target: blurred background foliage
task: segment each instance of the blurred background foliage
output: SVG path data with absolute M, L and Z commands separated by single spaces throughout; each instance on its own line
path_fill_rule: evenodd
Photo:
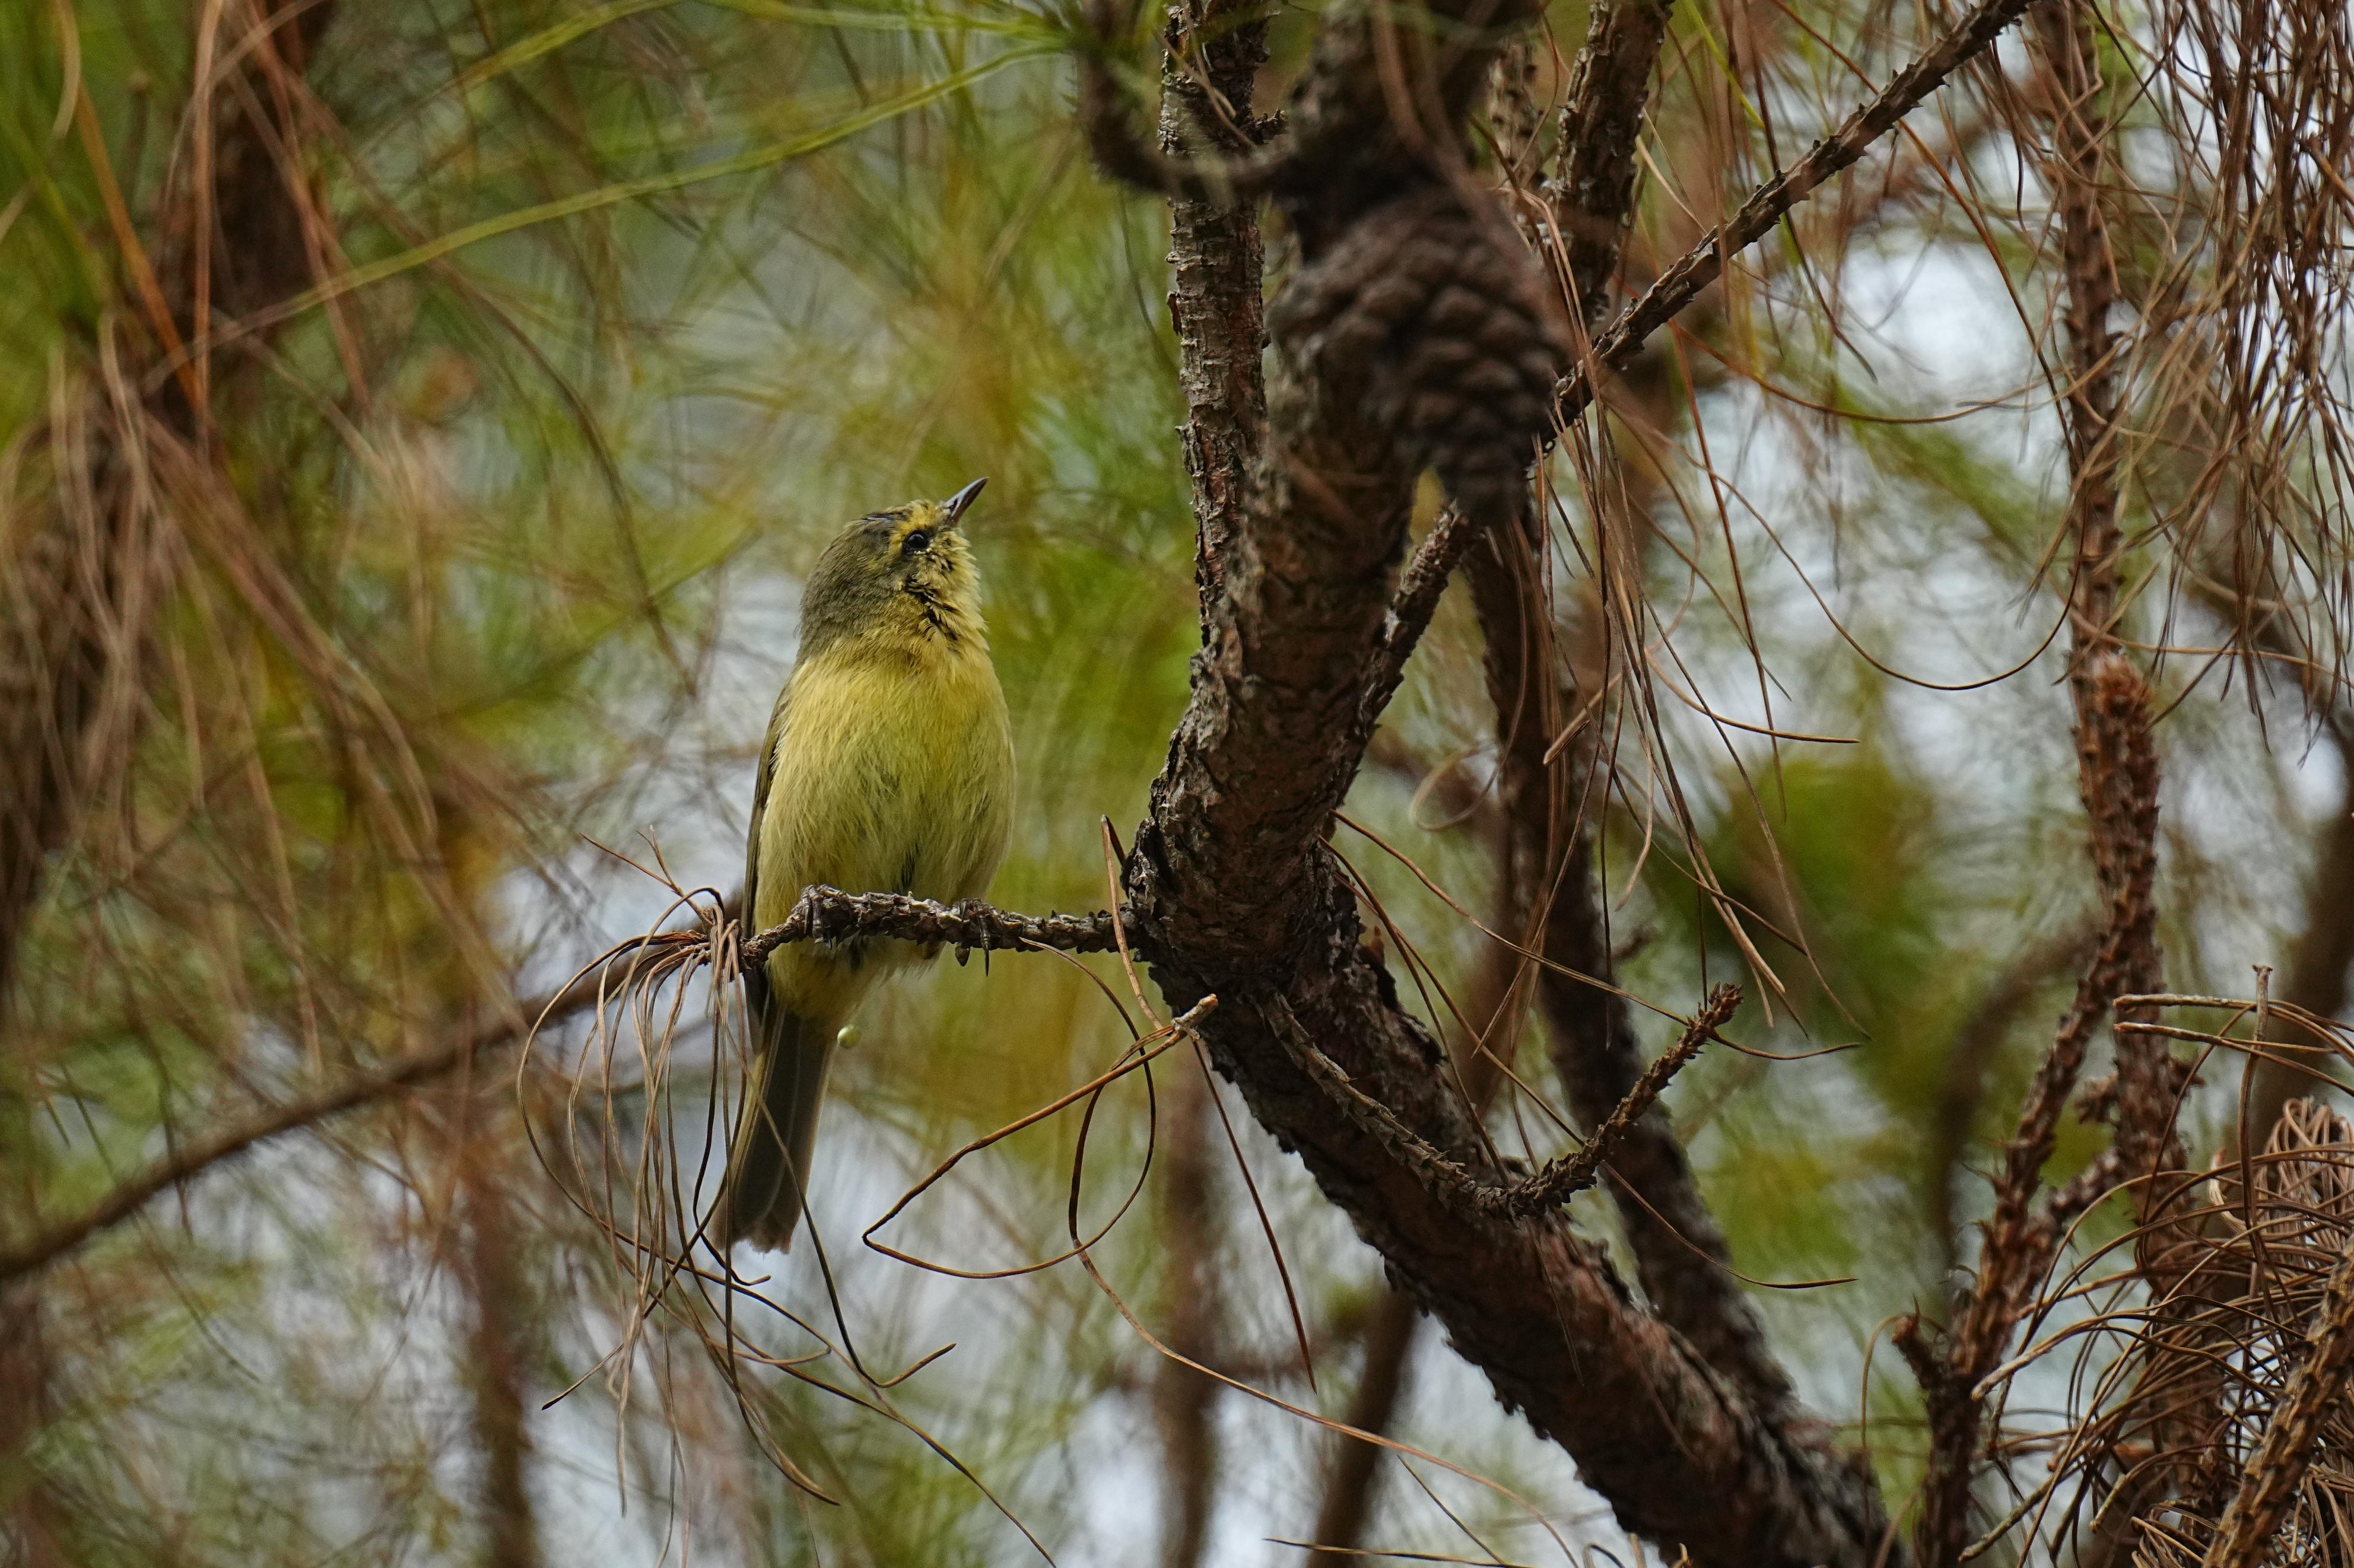
M 0 540 L 100 518 L 79 472 L 140 471 L 158 496 L 133 544 L 154 578 L 140 677 L 91 743 L 112 756 L 21 940 L 0 1062 L 0 1237 L 19 1241 L 207 1131 L 458 1037 L 509 1042 L 530 1000 L 667 911 L 678 888 L 734 888 L 755 743 L 793 649 L 797 576 L 842 518 L 989 476 L 974 531 L 1023 772 L 1019 833 L 993 901 L 1026 911 L 1103 904 L 1105 818 L 1127 835 L 1181 708 L 1196 630 L 1160 211 L 1096 176 L 1068 116 L 1070 19 L 1047 6 L 706 0 L 314 0 L 315 46 L 277 76 L 255 69 L 249 0 L 21 0 L 0 14 Z M 859 1247 L 858 1233 L 947 1153 L 1100 1072 L 1128 1041 L 1117 962 L 1002 956 L 925 973 L 873 1010 L 838 1078 L 815 1213 L 832 1289 L 803 1250 L 763 1287 L 835 1347 L 804 1370 L 847 1389 L 846 1346 L 880 1379 L 954 1345 L 904 1383 L 848 1400 L 767 1367 L 722 1372 L 685 1317 L 631 1323 L 631 1276 L 533 1150 L 582 1115 L 564 1075 L 595 1067 L 576 1025 L 550 1032 L 522 1073 L 507 1046 L 215 1166 L 0 1296 L 0 1540 L 25 1563 L 1012 1563 L 1028 1552 L 1016 1520 L 1067 1563 L 1297 1562 L 1325 1498 L 1332 1442 L 1304 1418 L 1210 1385 L 1158 1355 L 1076 1265 L 979 1283 L 925 1273 Z M 2061 1007 L 2094 913 L 2043 557 L 2066 489 L 2054 417 L 2036 381 L 2043 211 L 2010 143 L 1959 105 L 1821 201 L 1621 387 L 1606 420 L 1659 645 L 1657 743 L 1626 734 L 1601 868 L 1630 987 L 1671 1010 L 1765 962 L 1734 1033 L 1791 1062 L 1712 1053 L 1671 1097 L 1743 1269 L 1775 1283 L 1851 1279 L 1760 1296 L 1812 1407 L 1869 1431 L 1891 1485 L 1911 1479 L 1913 1391 L 1875 1340 L 1966 1255 L 1982 1165 Z M 1152 1184 L 1095 1257 L 1139 1318 L 1235 1379 L 1336 1418 L 1348 1409 L 1383 1287 L 1371 1255 L 1240 1107 L 1180 1052 L 1111 1093 L 1089 1127 L 1084 1222 L 1108 1219 L 1155 1140 Z M 2354 908 L 2320 828 L 2346 810 L 2344 757 L 2294 691 L 2190 657 L 2164 663 L 2168 944 L 2177 989 L 2229 991 Z M 1628 276 L 1639 281 L 1907 52 L 1911 12 L 1710 0 L 1678 6 Z M 1448 992 L 1468 995 L 1490 947 L 1422 877 L 1476 910 L 1494 876 L 1477 633 L 1450 604 L 1359 785 L 1338 847 Z M 1451 1465 L 1384 1460 L 1367 1545 L 1540 1562 L 1617 1535 L 1571 1472 L 1427 1334 L 1411 1351 L 1394 1435 Z M 186 271 L 249 100 L 299 132 L 254 155 L 297 192 L 299 240 L 227 230 L 208 267 L 226 299 L 252 244 L 297 247 L 296 286 L 215 318 L 199 429 L 169 412 L 192 363 L 156 344 L 141 278 Z M 1002 1269 L 1058 1251 L 1079 1123 L 1067 1115 L 981 1154 L 894 1225 L 893 1245 L 960 1269 Z M 691 1029 L 660 1095 L 615 1107 L 700 1138 L 720 1049 Z M 1595 519 L 1564 458 L 1557 592 L 1566 627 L 1593 627 Z M 2195 594 L 2136 609 L 2144 641 L 2220 642 Z M 1563 0 L 1525 63 L 1543 108 L 1584 25 Z M 1276 106 L 1313 16 L 1284 12 L 1260 108 Z M 792 1489 L 768 1462 L 738 1396 L 836 1507 Z M 787 1359 L 822 1346 L 748 1304 L 742 1332 Z M 1558 1136 L 1522 1102 L 1495 1123 L 1541 1159 Z M 1703 864 L 1749 935 L 1698 893 Z

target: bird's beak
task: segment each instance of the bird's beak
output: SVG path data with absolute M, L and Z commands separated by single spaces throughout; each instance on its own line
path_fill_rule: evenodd
M 943 504 L 948 521 L 952 526 L 960 524 L 962 516 L 988 482 L 985 477 L 973 481 L 947 500 Z

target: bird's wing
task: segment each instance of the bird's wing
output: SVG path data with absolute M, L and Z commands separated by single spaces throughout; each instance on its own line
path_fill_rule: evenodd
M 779 747 L 787 724 L 792 683 L 789 678 L 779 694 L 758 758 L 748 838 L 748 848 L 741 906 L 743 922 L 748 930 L 756 929 L 762 831 L 775 772 Z

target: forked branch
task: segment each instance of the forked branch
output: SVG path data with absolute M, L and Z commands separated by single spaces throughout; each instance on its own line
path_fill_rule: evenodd
M 1228 1002 L 1203 1032 L 1215 1064 L 1385 1261 L 1391 1279 L 1440 1321 L 1454 1345 L 1537 1430 L 1566 1448 L 1625 1527 L 1712 1564 L 1899 1563 L 1904 1559 L 1871 1478 L 1831 1451 L 1821 1429 L 1732 1381 L 1621 1285 L 1605 1256 L 1553 1213 L 1516 1221 L 1462 1188 L 1514 1189 L 1437 1063 L 1440 1051 L 1359 942 L 1353 895 L 1322 847 L 1321 833 L 1357 768 L 1377 696 L 1394 683 L 1455 561 L 1426 555 L 1407 575 L 1407 614 L 1388 617 L 1418 471 L 1432 471 L 1472 522 L 1439 535 L 1464 546 L 1525 497 L 1528 456 L 1568 389 L 1582 406 L 1590 394 L 1547 373 L 1528 419 L 1516 398 L 1527 366 L 1450 323 L 1458 313 L 1523 355 L 1538 331 L 1518 300 L 1525 254 L 1490 197 L 1463 184 L 1471 158 L 1461 126 L 1489 62 L 1460 39 L 1505 20 L 1490 0 L 1433 0 L 1426 27 L 1386 29 L 1353 8 L 1330 16 L 1290 113 L 1295 132 L 1319 101 L 1347 114 L 1352 132 L 1327 158 L 1274 190 L 1301 256 L 1274 308 L 1266 435 L 1248 474 L 1235 473 L 1190 430 L 1186 451 L 1206 554 L 1201 573 L 1204 637 L 1189 698 L 1121 880 L 1134 949 L 1174 1007 L 1214 992 Z M 2028 0 L 1980 6 L 1829 143 L 1742 210 L 1747 220 L 1651 295 L 1587 364 L 1611 366 L 1715 277 L 1728 254 L 1864 148 L 2024 9 Z M 1259 363 L 1249 312 L 1179 319 L 1185 387 L 1217 385 L 1215 351 L 1233 345 L 1236 367 Z M 1466 396 L 1490 371 L 1516 400 Z

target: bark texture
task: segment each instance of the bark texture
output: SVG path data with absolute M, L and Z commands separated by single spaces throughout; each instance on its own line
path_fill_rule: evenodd
M 1608 791 L 1608 762 L 1597 742 L 1607 725 L 1593 713 L 1557 638 L 1545 520 L 1531 514 L 1517 529 L 1496 531 L 1465 557 L 1464 573 L 1485 642 L 1484 671 L 1498 728 L 1497 795 L 1506 830 L 1501 880 L 1511 906 L 1500 926 L 1549 962 L 1527 966 L 1549 1027 L 1553 1058 L 1576 1122 L 1589 1130 L 1602 1124 L 1637 1082 L 1646 1065 L 1624 999 L 1608 988 L 1615 962 L 1596 864 L 1596 840 Z M 1792 1388 L 1766 1341 L 1762 1324 L 1729 1268 L 1729 1252 L 1662 1105 L 1654 1105 L 1617 1146 L 1608 1165 L 1610 1186 L 1648 1302 L 1708 1361 L 1769 1409 L 1789 1399 Z M 1607 0 L 1595 8 L 1589 36 L 1573 66 L 1562 116 L 1561 171 L 1547 193 L 1569 288 L 1585 330 L 1601 322 L 1633 212 L 1638 147 L 1669 14 L 1650 0 Z M 1638 507 L 1595 507 L 1595 551 L 1605 577 L 1638 547 L 1628 535 L 1647 525 Z M 1609 665 L 1610 622 L 1597 597 L 1590 610 L 1597 671 Z
M 1539 351 L 1558 355 L 1561 337 L 1518 234 L 1469 170 L 1463 112 L 1486 74 L 1491 39 L 1516 14 L 1444 7 L 1440 26 L 1407 27 L 1357 15 L 1329 23 L 1288 115 L 1337 154 L 1275 185 L 1301 260 L 1271 310 L 1274 354 L 1265 434 L 1251 468 L 1202 469 L 1251 445 L 1214 441 L 1226 410 L 1185 441 L 1197 494 L 1240 500 L 1205 527 L 1204 646 L 1194 663 L 1192 696 L 1125 870 L 1125 895 L 1140 954 L 1174 1006 L 1221 998 L 1204 1031 L 1216 1064 L 1386 1260 L 1392 1280 L 1435 1317 L 1509 1405 L 1565 1447 L 1629 1528 L 1711 1563 L 1813 1564 L 1883 1562 L 1891 1533 L 1872 1484 L 1808 1430 L 1780 1420 L 1628 1296 L 1602 1254 L 1554 1214 L 1517 1222 L 1452 1202 L 1366 1119 L 1341 1113 L 1320 1056 L 1423 1145 L 1483 1183 L 1507 1183 L 1428 1033 L 1400 1008 L 1389 975 L 1362 947 L 1355 900 L 1321 839 L 1357 765 L 1363 672 L 1376 667 L 1417 470 L 1435 468 L 1463 511 L 1512 517 L 1525 508 L 1525 465 L 1547 429 L 1526 415 Z M 1214 309 L 1178 314 L 1188 389 L 1251 355 L 1246 264 L 1182 250 L 1176 269 L 1223 281 Z

